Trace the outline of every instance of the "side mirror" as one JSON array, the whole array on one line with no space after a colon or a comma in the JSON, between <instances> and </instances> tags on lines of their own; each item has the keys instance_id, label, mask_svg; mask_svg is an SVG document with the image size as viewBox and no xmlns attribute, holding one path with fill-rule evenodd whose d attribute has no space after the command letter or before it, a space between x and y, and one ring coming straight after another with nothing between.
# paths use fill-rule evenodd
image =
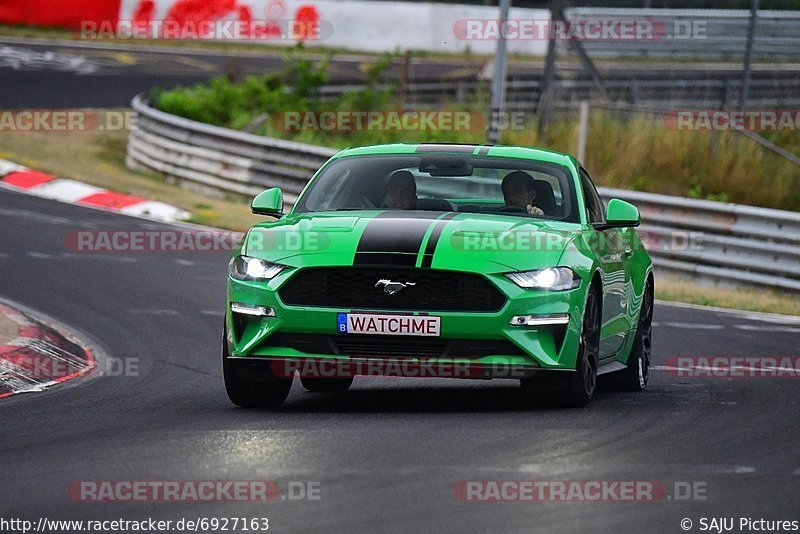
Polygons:
<instances>
[{"instance_id":1,"label":"side mirror","mask_svg":"<svg viewBox=\"0 0 800 534\"><path fill-rule=\"evenodd\" d=\"M595 225L595 228L601 230L611 228L636 227L640 225L641 220L639 211L635 206L625 201L618 199L611 199L608 204L606 215L606 223Z\"/></svg>"},{"instance_id":2,"label":"side mirror","mask_svg":"<svg viewBox=\"0 0 800 534\"><path fill-rule=\"evenodd\" d=\"M251 211L255 214L273 216L279 218L283 216L283 196L280 188L270 188L257 195L253 200L251 204Z\"/></svg>"}]
</instances>

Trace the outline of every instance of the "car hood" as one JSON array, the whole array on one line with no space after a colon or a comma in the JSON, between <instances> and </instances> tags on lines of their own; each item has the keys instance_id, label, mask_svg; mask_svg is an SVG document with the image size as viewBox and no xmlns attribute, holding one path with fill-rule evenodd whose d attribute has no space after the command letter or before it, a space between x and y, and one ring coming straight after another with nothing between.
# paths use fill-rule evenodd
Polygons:
<instances>
[{"instance_id":1,"label":"car hood","mask_svg":"<svg viewBox=\"0 0 800 534\"><path fill-rule=\"evenodd\" d=\"M532 269L556 265L568 243L581 228L576 224L521 217L476 213L370 210L287 215L281 220L260 224L251 229L245 237L242 253L295 267L359 265L363 266L424 267L492 273Z\"/></svg>"}]
</instances>

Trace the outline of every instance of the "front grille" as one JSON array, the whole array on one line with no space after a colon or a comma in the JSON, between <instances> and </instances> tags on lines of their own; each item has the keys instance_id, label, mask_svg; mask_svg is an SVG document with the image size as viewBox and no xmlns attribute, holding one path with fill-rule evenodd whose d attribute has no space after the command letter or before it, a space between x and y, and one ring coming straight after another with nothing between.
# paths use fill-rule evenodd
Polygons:
<instances>
[{"instance_id":1,"label":"front grille","mask_svg":"<svg viewBox=\"0 0 800 534\"><path fill-rule=\"evenodd\" d=\"M506 298L490 281L480 275L450 271L425 269L347 268L309 268L298 271L278 292L284 303L293 306L326 307L348 310L371 310L497 312L505 305ZM392 295L385 293L383 287L375 284L382 279L413 284Z\"/></svg>"},{"instance_id":2,"label":"front grille","mask_svg":"<svg viewBox=\"0 0 800 534\"><path fill-rule=\"evenodd\" d=\"M526 354L515 344L506 340L451 339L399 336L357 335L337 335L286 333L276 333L266 339L265 344L270 346L291 348L305 353L341 355L359 358L469 358L473 359L496 355L511 356L525 356Z\"/></svg>"}]
</instances>

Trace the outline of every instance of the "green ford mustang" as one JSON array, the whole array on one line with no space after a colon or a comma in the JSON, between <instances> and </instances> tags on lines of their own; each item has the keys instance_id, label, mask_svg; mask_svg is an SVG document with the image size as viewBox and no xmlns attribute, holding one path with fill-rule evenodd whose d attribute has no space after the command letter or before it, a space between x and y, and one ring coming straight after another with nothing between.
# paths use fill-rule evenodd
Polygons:
<instances>
[{"instance_id":1,"label":"green ford mustang","mask_svg":"<svg viewBox=\"0 0 800 534\"><path fill-rule=\"evenodd\" d=\"M635 206L614 198L605 207L587 173L574 157L546 150L518 147L419 144L395 144L343 150L331 158L312 178L288 214L283 214L282 191L270 188L253 199L252 211L277 218L253 227L242 240L229 265L223 360L225 386L232 403L248 407L276 407L285 401L296 373L309 391L331 392L348 390L355 375L467 378L511 378L520 380L525 394L571 406L584 406L594 394L599 375L609 373L609 380L628 390L640 390L646 387L650 360L653 299L652 262L634 230L641 220Z\"/></svg>"}]
</instances>

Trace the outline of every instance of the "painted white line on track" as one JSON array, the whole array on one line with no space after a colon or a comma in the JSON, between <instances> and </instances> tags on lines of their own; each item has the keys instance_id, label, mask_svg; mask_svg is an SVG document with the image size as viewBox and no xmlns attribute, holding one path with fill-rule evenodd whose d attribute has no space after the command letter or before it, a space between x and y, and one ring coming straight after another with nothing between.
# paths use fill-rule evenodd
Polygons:
<instances>
[{"instance_id":1,"label":"painted white line on track","mask_svg":"<svg viewBox=\"0 0 800 534\"><path fill-rule=\"evenodd\" d=\"M774 325L759 325L739 324L730 326L715 324L672 322L655 322L651 323L653 327L665 327L696 330L722 330L730 328L744 331L763 332L788 333L800 333L800 328L788 326Z\"/></svg>"},{"instance_id":2,"label":"painted white line on track","mask_svg":"<svg viewBox=\"0 0 800 534\"><path fill-rule=\"evenodd\" d=\"M37 259L43 259L50 260L55 259L58 257L57 256L39 252L33 251L28 251L27 254L30 257Z\"/></svg>"},{"instance_id":3,"label":"painted white line on track","mask_svg":"<svg viewBox=\"0 0 800 534\"><path fill-rule=\"evenodd\" d=\"M697 466L697 470L701 472L707 473L730 474L750 474L756 472L756 468L750 466L728 465L710 465L708 466Z\"/></svg>"},{"instance_id":4,"label":"painted white line on track","mask_svg":"<svg viewBox=\"0 0 800 534\"><path fill-rule=\"evenodd\" d=\"M800 378L800 371L792 367L783 367L767 366L761 367L739 366L725 366L721 367L711 366L697 366L693 365L680 367L670 366L651 366L649 370L658 371L664 371L678 373L686 373L691 370L709 373L723 373L728 374L733 372L738 373L734 378L739 378L742 371L745 371L757 377L767 372L772 373L782 372L786 373L795 374ZM686 377L697 377L699 376L690 374Z\"/></svg>"},{"instance_id":5,"label":"painted white line on track","mask_svg":"<svg viewBox=\"0 0 800 534\"><path fill-rule=\"evenodd\" d=\"M691 323L673 322L663 322L659 325L675 328L689 329L702 330L721 330L726 328L722 325L710 324Z\"/></svg>"},{"instance_id":6,"label":"painted white line on track","mask_svg":"<svg viewBox=\"0 0 800 534\"><path fill-rule=\"evenodd\" d=\"M749 325L742 324L740 325L734 325L733 328L746 331L764 332L787 333L800 333L800 328L796 328L787 326Z\"/></svg>"}]
</instances>

